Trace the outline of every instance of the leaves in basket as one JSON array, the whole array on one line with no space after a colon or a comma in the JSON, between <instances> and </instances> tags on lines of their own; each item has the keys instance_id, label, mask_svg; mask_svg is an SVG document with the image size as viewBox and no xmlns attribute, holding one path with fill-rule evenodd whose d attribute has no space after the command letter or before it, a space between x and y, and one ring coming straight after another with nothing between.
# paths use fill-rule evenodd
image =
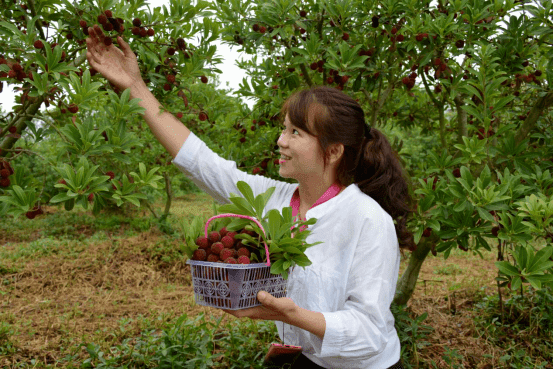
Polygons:
<instances>
[{"instance_id":1,"label":"leaves in basket","mask_svg":"<svg viewBox=\"0 0 553 369\"><path fill-rule=\"evenodd\" d=\"M231 193L229 199L232 203L223 205L218 208L219 213L229 213L249 216L258 220L266 233L252 220L239 218L233 218L227 225L227 231L238 231L245 228L253 231L259 235L261 240L244 233L236 235L235 238L244 240L244 244L257 247L259 251L259 256L265 263L267 259L263 242L267 243L269 248L272 274L281 274L285 280L288 276L288 269L296 265L304 267L312 264L305 254L307 248L321 243L306 244L306 238L312 232L306 229L300 232L301 227L315 224L318 219L312 218L307 221L294 221L291 207L284 207L281 212L271 208L263 218L263 212L268 201L277 187L271 187L265 192L255 197L253 191L245 181L237 181L237 187L244 197ZM291 236L294 231L294 237Z\"/></svg>"}]
</instances>

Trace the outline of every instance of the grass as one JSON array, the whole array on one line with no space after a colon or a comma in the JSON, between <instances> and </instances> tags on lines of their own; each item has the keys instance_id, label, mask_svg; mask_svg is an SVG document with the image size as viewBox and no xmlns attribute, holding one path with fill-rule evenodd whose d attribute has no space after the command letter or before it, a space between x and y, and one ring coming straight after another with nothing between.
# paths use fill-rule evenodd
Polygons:
<instances>
[{"instance_id":1,"label":"grass","mask_svg":"<svg viewBox=\"0 0 553 369\"><path fill-rule=\"evenodd\" d=\"M174 201L171 215L165 225L172 230L171 235L161 232L147 210L130 208L120 212L104 213L98 219L88 212L59 210L54 207L45 209L47 213L32 220L8 220L0 223L0 241L5 246L0 249L0 368L183 367L259 368L270 342L279 342L274 323L235 318L216 309L195 304L186 258L180 248L184 239L180 224L198 215L211 216L213 200L206 194L193 194ZM507 294L504 308L510 312L502 322L499 318L493 253L484 253L484 258L455 249L448 260L430 255L422 268L415 293L407 308L393 306L397 328L402 344L402 354L407 368L551 368L551 352L553 312L550 293L533 293L523 300ZM164 203L153 206L158 214L163 210Z\"/></svg>"}]
</instances>

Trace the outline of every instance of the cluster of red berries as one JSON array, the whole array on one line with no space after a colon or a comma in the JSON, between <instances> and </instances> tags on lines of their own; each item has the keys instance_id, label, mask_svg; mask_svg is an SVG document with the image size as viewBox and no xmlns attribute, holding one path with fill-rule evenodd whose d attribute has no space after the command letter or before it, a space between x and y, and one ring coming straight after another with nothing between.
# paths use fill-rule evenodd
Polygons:
<instances>
[{"instance_id":1,"label":"cluster of red berries","mask_svg":"<svg viewBox=\"0 0 553 369\"><path fill-rule=\"evenodd\" d=\"M329 74L329 78L328 76L326 80L327 84L330 84L335 83L339 86L336 86L337 89L342 90L344 86L348 81L349 80L349 76L348 75L344 75L340 76L338 71L333 69L330 69Z\"/></svg>"},{"instance_id":2,"label":"cluster of red berries","mask_svg":"<svg viewBox=\"0 0 553 369\"><path fill-rule=\"evenodd\" d=\"M3 159L0 159L0 187L9 187L11 183L9 177L10 176L14 174L14 171L9 162Z\"/></svg>"},{"instance_id":3,"label":"cluster of red berries","mask_svg":"<svg viewBox=\"0 0 553 369\"><path fill-rule=\"evenodd\" d=\"M252 26L252 30L255 32L258 32L262 34L266 33L267 29L265 26L260 26L257 23Z\"/></svg>"},{"instance_id":4,"label":"cluster of red berries","mask_svg":"<svg viewBox=\"0 0 553 369\"><path fill-rule=\"evenodd\" d=\"M323 70L324 63L325 65L325 60L319 60L319 61L311 63L310 65L310 69L312 70L316 70L320 73L322 73L324 69Z\"/></svg>"},{"instance_id":5,"label":"cluster of red berries","mask_svg":"<svg viewBox=\"0 0 553 369\"><path fill-rule=\"evenodd\" d=\"M416 81L417 76L418 76L416 72L414 71L412 71L409 75L402 78L402 83L406 86L407 90L411 90L414 86Z\"/></svg>"},{"instance_id":6,"label":"cluster of red berries","mask_svg":"<svg viewBox=\"0 0 553 369\"><path fill-rule=\"evenodd\" d=\"M209 233L207 238L203 236L198 237L195 242L198 247L193 254L192 260L214 262L233 264L249 264L252 250L252 247L244 245L241 240L235 239L236 234L248 234L254 238L258 236L255 232L242 229L240 233L227 231L225 226L220 231L213 231Z\"/></svg>"}]
</instances>

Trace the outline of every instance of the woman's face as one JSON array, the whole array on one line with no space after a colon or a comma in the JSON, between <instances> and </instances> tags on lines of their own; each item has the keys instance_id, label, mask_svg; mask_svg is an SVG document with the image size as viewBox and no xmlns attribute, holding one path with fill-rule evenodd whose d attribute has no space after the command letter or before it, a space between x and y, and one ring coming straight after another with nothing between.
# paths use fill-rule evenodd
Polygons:
<instances>
[{"instance_id":1,"label":"woman's face","mask_svg":"<svg viewBox=\"0 0 553 369\"><path fill-rule=\"evenodd\" d=\"M284 122L284 128L277 142L280 149L280 153L292 157L289 159L280 158L280 166L279 173L282 177L295 179L299 182L310 182L322 177L324 164L321 150L316 137L310 135L291 124L287 115Z\"/></svg>"}]
</instances>

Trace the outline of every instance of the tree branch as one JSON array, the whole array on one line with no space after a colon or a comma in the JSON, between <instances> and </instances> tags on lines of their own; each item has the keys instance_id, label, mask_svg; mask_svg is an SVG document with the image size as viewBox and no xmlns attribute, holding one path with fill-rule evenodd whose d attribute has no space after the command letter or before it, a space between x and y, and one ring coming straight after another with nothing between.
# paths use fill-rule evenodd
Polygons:
<instances>
[{"instance_id":1,"label":"tree branch","mask_svg":"<svg viewBox=\"0 0 553 369\"><path fill-rule=\"evenodd\" d=\"M527 117L519 129L515 136L516 145L523 141L534 127L542 112L550 106L553 105L553 92L548 92L547 94L539 98L534 105L530 111Z\"/></svg>"}]
</instances>

